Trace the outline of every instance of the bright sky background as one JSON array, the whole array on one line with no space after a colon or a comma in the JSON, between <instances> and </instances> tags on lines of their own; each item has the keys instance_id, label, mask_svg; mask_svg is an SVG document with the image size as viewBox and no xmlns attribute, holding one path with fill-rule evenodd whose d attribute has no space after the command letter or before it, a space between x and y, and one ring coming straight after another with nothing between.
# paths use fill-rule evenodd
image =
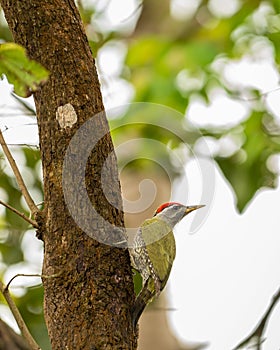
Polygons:
<instances>
[{"instance_id":1,"label":"bright sky background","mask_svg":"<svg viewBox=\"0 0 280 350\"><path fill-rule=\"evenodd\" d=\"M175 333L184 341L209 342L209 350L225 350L230 349L249 333L263 314L273 295L279 287L280 263L279 249L280 245L279 225L278 221L279 209L280 189L274 190L260 191L242 215L237 214L234 204L235 198L227 183L216 166L215 169L215 198L205 211L209 215L200 230L192 235L187 234L191 226L191 217L182 221L176 228L177 255L167 290L170 297L170 306L177 310L170 312L170 321ZM280 119L280 94L277 70L271 64L271 52L265 52L263 56L253 60L247 57L240 63L233 63L226 68L226 78L241 87L244 82L260 89L264 92L273 91L266 97L266 102L276 117ZM194 100L187 112L188 118L199 126L210 124L221 126L237 124L247 116L248 107L245 102L232 100L217 90L212 106L208 107L198 99ZM107 108L129 101L133 93L132 87L118 76L125 48L112 45L103 49L98 59L99 69L103 83L103 89L105 104ZM207 185L200 175L195 160L186 166L186 176L192 190L188 191L183 182L177 183L174 189L173 199L200 205L200 195ZM36 129L28 124L34 120L27 118L3 117L1 111L0 126L9 125L9 130L4 133L10 143L38 143ZM125 19L129 17L137 5L137 1L122 0L121 6L119 0L111 0L107 9L107 25L126 28ZM267 339L263 345L264 350L280 349L280 306L278 305L273 313L266 333ZM219 10L225 11L224 16L230 16L240 2L232 1L212 0L212 12ZM2 111L10 104L9 90L5 81L0 81L0 107ZM6 278L20 272L38 272L33 259L31 265L13 267ZM179 16L185 3L181 0L174 0L172 11ZM30 242L35 242L28 233L23 243L30 254ZM197 6L194 0L188 10ZM41 255L36 255L35 260L41 260ZM27 282L18 280L18 284ZM34 251L40 250L39 245ZM105 20L100 20L102 26ZM101 8L103 2L99 1Z\"/></svg>"}]
</instances>

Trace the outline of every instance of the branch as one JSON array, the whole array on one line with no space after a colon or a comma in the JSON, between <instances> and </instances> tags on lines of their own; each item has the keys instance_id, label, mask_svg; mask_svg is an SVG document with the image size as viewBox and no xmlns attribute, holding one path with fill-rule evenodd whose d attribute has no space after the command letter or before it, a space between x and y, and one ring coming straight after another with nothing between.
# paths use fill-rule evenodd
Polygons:
<instances>
[{"instance_id":1,"label":"branch","mask_svg":"<svg viewBox=\"0 0 280 350\"><path fill-rule=\"evenodd\" d=\"M256 327L245 339L236 346L233 350L237 350L241 348L247 344L253 339L256 338L256 344L254 344L258 347L255 349L260 350L261 348L261 344L262 344L264 340L262 337L268 320L275 306L280 299L280 288L275 295L274 295L268 308Z\"/></svg>"},{"instance_id":2,"label":"branch","mask_svg":"<svg viewBox=\"0 0 280 350\"><path fill-rule=\"evenodd\" d=\"M5 290L8 290L10 286L10 285L15 278L20 277L45 277L40 274L26 274L20 273L15 275L9 280L9 281L5 287Z\"/></svg>"},{"instance_id":3,"label":"branch","mask_svg":"<svg viewBox=\"0 0 280 350\"><path fill-rule=\"evenodd\" d=\"M0 319L0 324L1 344L1 349L25 350L30 350L30 348L24 338L18 334L4 322Z\"/></svg>"},{"instance_id":4,"label":"branch","mask_svg":"<svg viewBox=\"0 0 280 350\"><path fill-rule=\"evenodd\" d=\"M25 199L26 202L33 216L35 216L39 211L39 210L33 200L29 193L21 175L19 170L13 157L6 143L1 130L0 131L0 143L11 167L15 176L20 190Z\"/></svg>"},{"instance_id":5,"label":"branch","mask_svg":"<svg viewBox=\"0 0 280 350\"><path fill-rule=\"evenodd\" d=\"M63 272L63 268L59 273L51 275L35 274L28 274L20 273L13 276L9 281L5 287L5 290L8 290L10 286L14 279L16 279L18 277L38 277L47 279L50 278L54 278L59 277Z\"/></svg>"},{"instance_id":6,"label":"branch","mask_svg":"<svg viewBox=\"0 0 280 350\"><path fill-rule=\"evenodd\" d=\"M12 313L23 336L29 345L31 350L41 350L39 346L35 341L28 329L19 311L8 290L0 280L0 290L9 306Z\"/></svg>"},{"instance_id":7,"label":"branch","mask_svg":"<svg viewBox=\"0 0 280 350\"><path fill-rule=\"evenodd\" d=\"M33 227L38 229L39 227L36 221L33 220L29 218L23 213L19 211L13 207L6 203L0 200L0 204L4 206L10 210L15 213L29 223L33 226Z\"/></svg>"},{"instance_id":8,"label":"branch","mask_svg":"<svg viewBox=\"0 0 280 350\"><path fill-rule=\"evenodd\" d=\"M19 104L20 104L31 113L29 114L35 117L36 116L36 112L32 106L31 106L22 99L16 95L16 94L12 92L11 94L14 99L16 99Z\"/></svg>"}]
</instances>

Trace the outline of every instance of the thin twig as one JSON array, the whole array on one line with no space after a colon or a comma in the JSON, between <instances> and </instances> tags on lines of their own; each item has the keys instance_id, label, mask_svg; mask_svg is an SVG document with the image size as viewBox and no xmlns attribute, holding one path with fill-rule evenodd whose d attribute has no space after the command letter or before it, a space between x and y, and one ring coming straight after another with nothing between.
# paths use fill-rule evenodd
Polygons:
<instances>
[{"instance_id":1,"label":"thin twig","mask_svg":"<svg viewBox=\"0 0 280 350\"><path fill-rule=\"evenodd\" d=\"M39 211L39 210L33 200L29 193L21 175L19 170L13 157L6 143L2 133L0 129L0 143L12 169L16 178L19 188L21 192L24 197L27 204L33 216L35 216Z\"/></svg>"},{"instance_id":2,"label":"thin twig","mask_svg":"<svg viewBox=\"0 0 280 350\"><path fill-rule=\"evenodd\" d=\"M4 206L10 210L15 213L29 223L35 228L39 228L39 227L36 221L33 220L28 217L23 213L19 211L13 207L6 203L1 200L0 199L0 204Z\"/></svg>"},{"instance_id":3,"label":"thin twig","mask_svg":"<svg viewBox=\"0 0 280 350\"><path fill-rule=\"evenodd\" d=\"M10 286L14 279L16 279L18 277L36 277L48 279L49 278L55 278L60 276L63 272L63 270L62 269L59 273L51 275L37 274L28 274L20 273L15 275L10 279L5 288L5 289L9 289Z\"/></svg>"},{"instance_id":4,"label":"thin twig","mask_svg":"<svg viewBox=\"0 0 280 350\"><path fill-rule=\"evenodd\" d=\"M122 20L121 22L124 23L128 21L130 19L135 15L136 15L136 13L140 10L143 5L143 1L141 1L138 5L132 12L129 16Z\"/></svg>"},{"instance_id":5,"label":"thin twig","mask_svg":"<svg viewBox=\"0 0 280 350\"><path fill-rule=\"evenodd\" d=\"M0 280L0 290L4 297L15 319L20 330L22 335L25 339L32 350L41 350L39 346L34 339L28 329L19 311L8 290Z\"/></svg>"},{"instance_id":6,"label":"thin twig","mask_svg":"<svg viewBox=\"0 0 280 350\"><path fill-rule=\"evenodd\" d=\"M29 115L36 116L36 112L34 108L19 97L14 93L12 91L12 97L18 101L19 103L20 104L32 114Z\"/></svg>"},{"instance_id":7,"label":"thin twig","mask_svg":"<svg viewBox=\"0 0 280 350\"><path fill-rule=\"evenodd\" d=\"M280 288L275 295L274 295L270 304L267 310L263 316L254 330L241 342L232 350L237 350L243 347L247 344L254 338L256 338L256 343L254 344L258 347L255 349L260 350L261 348L261 344L262 344L264 340L262 339L265 328L268 320L275 306L280 299Z\"/></svg>"},{"instance_id":8,"label":"thin twig","mask_svg":"<svg viewBox=\"0 0 280 350\"><path fill-rule=\"evenodd\" d=\"M239 100L244 102L248 102L259 101L260 99L261 98L266 97L272 93L280 90L280 87L278 87L272 90L269 90L260 94L260 95L256 97L248 98L242 97L242 96L237 94L233 94L231 97L236 100Z\"/></svg>"},{"instance_id":9,"label":"thin twig","mask_svg":"<svg viewBox=\"0 0 280 350\"><path fill-rule=\"evenodd\" d=\"M5 289L5 290L9 289L10 285L13 281L15 278L20 277L40 277L41 279L42 275L40 274L26 274L21 273L14 275L9 281L6 286Z\"/></svg>"}]
</instances>

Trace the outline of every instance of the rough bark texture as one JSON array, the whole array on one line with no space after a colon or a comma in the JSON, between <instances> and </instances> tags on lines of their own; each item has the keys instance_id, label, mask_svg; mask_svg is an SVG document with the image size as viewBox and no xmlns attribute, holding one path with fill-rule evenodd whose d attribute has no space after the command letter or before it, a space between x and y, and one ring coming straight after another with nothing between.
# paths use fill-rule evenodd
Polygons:
<instances>
[{"instance_id":1,"label":"rough bark texture","mask_svg":"<svg viewBox=\"0 0 280 350\"><path fill-rule=\"evenodd\" d=\"M134 296L129 257L126 250L112 247L102 244L86 235L76 224L70 215L64 200L62 185L62 173L64 156L70 140L82 124L97 113L103 110L100 88L94 63L78 12L73 0L0 0L15 41L25 47L30 58L37 60L51 72L50 79L34 94L38 121L44 180L45 206L42 218L42 236L45 246L44 266L43 274L51 277L43 279L45 294L45 316L53 350L58 349L115 349L136 349L136 336L132 330L129 310L134 300ZM106 165L108 170L105 180L110 193L110 200L115 205L110 205L103 193L101 186L101 171L103 163L113 151L112 144L105 115L104 113L94 117L94 127L104 135L91 153L86 168L85 181L89 197L100 213L106 220L119 225L123 225L122 211L115 208L121 208L121 200L116 161L113 153ZM69 103L73 106L78 118L73 127L61 128L56 118L57 108ZM99 232L108 237L114 233L99 226L100 222L91 222L95 236ZM86 218L87 213L80 207L78 213ZM79 175L83 170L74 169ZM75 182L75 174L71 177ZM70 192L72 187L68 182Z\"/></svg>"}]
</instances>

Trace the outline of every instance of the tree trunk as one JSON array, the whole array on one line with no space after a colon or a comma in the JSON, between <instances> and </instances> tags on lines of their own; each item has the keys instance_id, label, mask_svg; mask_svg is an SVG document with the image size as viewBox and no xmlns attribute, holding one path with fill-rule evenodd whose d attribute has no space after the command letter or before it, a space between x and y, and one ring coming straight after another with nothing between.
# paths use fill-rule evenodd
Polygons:
<instances>
[{"instance_id":1,"label":"tree trunk","mask_svg":"<svg viewBox=\"0 0 280 350\"><path fill-rule=\"evenodd\" d=\"M127 250L106 245L101 242L122 241L124 236L113 230L109 223L122 227L123 219L120 190L115 156L106 118L104 112L100 88L94 63L78 11L73 0L0 0L15 41L25 47L30 58L37 60L50 71L50 78L34 94L39 130L44 182L44 209L40 222L42 228L39 233L44 242L45 250L44 254L43 281L45 293L44 305L45 317L53 350L58 349L136 349L136 337L131 326L130 309L134 299L134 295L130 263ZM98 141L88 157L85 168L78 158L87 154L88 149L83 150L83 141L87 145L92 134L93 142ZM100 216L91 217L91 210L83 202L81 195L85 186L91 203ZM82 130L77 148L68 145L78 129ZM90 120L91 130L80 127ZM66 167L64 161L66 152L68 161ZM103 193L104 184L108 194ZM66 206L64 196L68 201Z\"/></svg>"}]
</instances>

